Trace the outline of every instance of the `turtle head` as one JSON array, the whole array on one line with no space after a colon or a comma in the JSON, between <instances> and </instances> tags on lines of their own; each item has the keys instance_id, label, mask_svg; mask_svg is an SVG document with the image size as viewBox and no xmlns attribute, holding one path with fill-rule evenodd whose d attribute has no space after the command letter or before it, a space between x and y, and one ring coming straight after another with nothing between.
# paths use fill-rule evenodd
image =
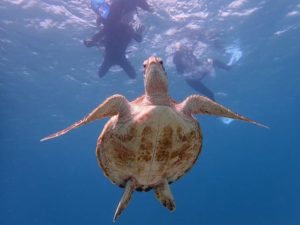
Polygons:
<instances>
[{"instance_id":1,"label":"turtle head","mask_svg":"<svg viewBox=\"0 0 300 225\"><path fill-rule=\"evenodd\" d=\"M151 57L144 61L144 76L145 94L149 96L164 96L168 95L168 84L167 75L165 71L162 59L158 57L151 56Z\"/></svg>"}]
</instances>

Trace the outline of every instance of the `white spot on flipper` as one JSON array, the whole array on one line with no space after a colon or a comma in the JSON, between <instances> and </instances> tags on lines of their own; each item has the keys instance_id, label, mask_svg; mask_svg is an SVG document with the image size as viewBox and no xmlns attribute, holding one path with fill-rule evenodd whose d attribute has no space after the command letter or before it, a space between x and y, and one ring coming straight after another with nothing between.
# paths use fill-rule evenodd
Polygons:
<instances>
[{"instance_id":1,"label":"white spot on flipper","mask_svg":"<svg viewBox=\"0 0 300 225\"><path fill-rule=\"evenodd\" d=\"M231 124L231 123L235 120L230 118L224 117L220 117L218 118L222 121L221 122L227 125Z\"/></svg>"}]
</instances>

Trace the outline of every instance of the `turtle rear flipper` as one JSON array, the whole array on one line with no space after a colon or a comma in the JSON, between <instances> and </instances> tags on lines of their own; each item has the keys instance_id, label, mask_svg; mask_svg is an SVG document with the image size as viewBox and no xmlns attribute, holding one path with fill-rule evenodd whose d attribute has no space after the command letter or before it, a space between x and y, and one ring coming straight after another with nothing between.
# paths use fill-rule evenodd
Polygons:
<instances>
[{"instance_id":1,"label":"turtle rear flipper","mask_svg":"<svg viewBox=\"0 0 300 225\"><path fill-rule=\"evenodd\" d=\"M132 179L131 179L127 181L123 195L118 205L118 206L114 215L113 222L115 222L120 216L123 211L127 206L131 198L133 192L135 188L135 185Z\"/></svg>"},{"instance_id":2,"label":"turtle rear flipper","mask_svg":"<svg viewBox=\"0 0 300 225\"><path fill-rule=\"evenodd\" d=\"M164 180L164 182L156 187L155 190L156 198L160 201L162 205L169 209L170 211L174 211L176 207L175 201L173 196L169 185L167 181L168 180Z\"/></svg>"}]
</instances>

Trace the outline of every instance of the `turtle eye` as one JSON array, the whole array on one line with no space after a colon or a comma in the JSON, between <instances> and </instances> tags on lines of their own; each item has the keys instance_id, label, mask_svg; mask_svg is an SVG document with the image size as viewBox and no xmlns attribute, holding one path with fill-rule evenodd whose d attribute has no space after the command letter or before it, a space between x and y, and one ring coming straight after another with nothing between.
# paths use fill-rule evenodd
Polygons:
<instances>
[{"instance_id":1,"label":"turtle eye","mask_svg":"<svg viewBox=\"0 0 300 225\"><path fill-rule=\"evenodd\" d=\"M162 60L159 61L159 62L161 65L163 70L165 71L164 65Z\"/></svg>"}]
</instances>

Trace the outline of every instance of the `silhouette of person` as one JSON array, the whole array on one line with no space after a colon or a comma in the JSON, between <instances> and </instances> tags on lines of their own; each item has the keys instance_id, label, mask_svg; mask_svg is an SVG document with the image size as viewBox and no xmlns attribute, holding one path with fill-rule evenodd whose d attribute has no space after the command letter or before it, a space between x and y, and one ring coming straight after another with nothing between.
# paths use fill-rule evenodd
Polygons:
<instances>
[{"instance_id":1,"label":"silhouette of person","mask_svg":"<svg viewBox=\"0 0 300 225\"><path fill-rule=\"evenodd\" d=\"M126 57L126 50L128 46L132 39L138 42L142 41L142 34L143 27L140 27L136 32L131 26L131 25L120 22L115 22L114 26L111 26L105 30L104 43L104 59L102 63L98 72L99 77L103 77L108 71L111 67L115 65L119 65L127 74L133 80L136 76L135 70L131 64Z\"/></svg>"},{"instance_id":2,"label":"silhouette of person","mask_svg":"<svg viewBox=\"0 0 300 225\"><path fill-rule=\"evenodd\" d=\"M218 60L214 59L207 59L206 61L202 62L195 56L191 50L179 43L176 43L176 50L173 57L173 63L175 64L177 72L183 75L186 82L191 87L196 91L200 93L213 100L215 100L214 93L202 83L202 79L210 75L214 72L214 68L218 68L226 70L230 70L230 66Z\"/></svg>"},{"instance_id":3,"label":"silhouette of person","mask_svg":"<svg viewBox=\"0 0 300 225\"><path fill-rule=\"evenodd\" d=\"M148 11L152 11L146 0L114 0L110 6L103 0L91 0L91 5L93 9L97 14L97 24L99 27L99 31L89 40L84 40L85 47L100 46L104 47L104 60L98 72L99 77L103 77L113 65L120 65L130 78L134 79L136 76L136 72L126 57L126 50L132 39L138 42L142 42L142 34L144 27L140 25L135 31L131 24L131 15L138 7Z\"/></svg>"}]
</instances>

